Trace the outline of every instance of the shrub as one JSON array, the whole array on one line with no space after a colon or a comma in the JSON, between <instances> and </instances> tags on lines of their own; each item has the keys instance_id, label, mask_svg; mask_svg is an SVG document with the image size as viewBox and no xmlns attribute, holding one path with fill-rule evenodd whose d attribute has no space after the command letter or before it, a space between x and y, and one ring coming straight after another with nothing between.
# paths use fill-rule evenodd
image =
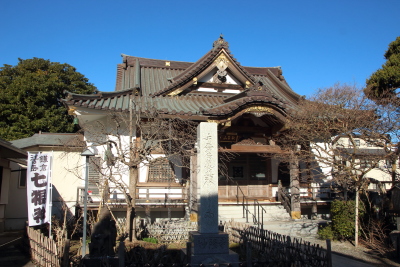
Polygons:
<instances>
[{"instance_id":1,"label":"shrub","mask_svg":"<svg viewBox=\"0 0 400 267\"><path fill-rule=\"evenodd\" d=\"M143 242L144 241L151 243L157 244L158 242L159 241L155 238L150 237L148 238L143 238Z\"/></svg>"},{"instance_id":2,"label":"shrub","mask_svg":"<svg viewBox=\"0 0 400 267\"><path fill-rule=\"evenodd\" d=\"M334 200L331 204L331 213L332 223L326 227L319 230L318 233L321 239L330 239L345 240L353 237L355 233L355 201L351 200L347 201ZM362 202L360 200L359 205L359 219L365 214L365 208Z\"/></svg>"},{"instance_id":3,"label":"shrub","mask_svg":"<svg viewBox=\"0 0 400 267\"><path fill-rule=\"evenodd\" d=\"M329 225L323 226L318 230L318 235L320 239L324 239L324 240L328 239L333 240L334 238L334 234L332 229L332 225L331 224L327 224Z\"/></svg>"}]
</instances>

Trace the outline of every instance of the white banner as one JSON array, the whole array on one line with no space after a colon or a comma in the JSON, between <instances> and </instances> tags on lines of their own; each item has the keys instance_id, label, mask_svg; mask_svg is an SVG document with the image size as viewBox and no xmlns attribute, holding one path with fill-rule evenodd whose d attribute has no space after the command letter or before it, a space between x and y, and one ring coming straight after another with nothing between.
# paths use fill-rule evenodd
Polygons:
<instances>
[{"instance_id":1,"label":"white banner","mask_svg":"<svg viewBox=\"0 0 400 267\"><path fill-rule=\"evenodd\" d=\"M52 153L45 153L40 152L36 153L28 153L27 183L27 191L28 213L29 226L40 225L49 222L51 216L50 205L50 191L51 161Z\"/></svg>"}]
</instances>

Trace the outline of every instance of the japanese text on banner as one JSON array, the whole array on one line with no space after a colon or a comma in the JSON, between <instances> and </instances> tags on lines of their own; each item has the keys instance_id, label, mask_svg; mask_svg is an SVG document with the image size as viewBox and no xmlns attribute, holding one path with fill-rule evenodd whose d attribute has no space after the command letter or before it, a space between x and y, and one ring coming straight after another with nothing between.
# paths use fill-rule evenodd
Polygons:
<instances>
[{"instance_id":1,"label":"japanese text on banner","mask_svg":"<svg viewBox=\"0 0 400 267\"><path fill-rule=\"evenodd\" d=\"M28 153L27 187L28 213L29 226L33 226L43 224L49 221L51 215L47 214L49 210L49 179L51 174L50 172L51 154L38 152L37 154L32 153Z\"/></svg>"}]
</instances>

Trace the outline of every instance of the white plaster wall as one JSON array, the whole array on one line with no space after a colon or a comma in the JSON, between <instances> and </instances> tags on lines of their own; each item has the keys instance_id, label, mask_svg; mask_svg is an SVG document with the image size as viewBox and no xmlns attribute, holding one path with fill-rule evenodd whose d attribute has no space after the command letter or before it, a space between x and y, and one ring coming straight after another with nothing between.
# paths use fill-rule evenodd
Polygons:
<instances>
[{"instance_id":1,"label":"white plaster wall","mask_svg":"<svg viewBox=\"0 0 400 267\"><path fill-rule=\"evenodd\" d=\"M371 170L364 176L367 178L372 178L382 182L383 181L391 181L391 175L388 171L388 167L385 165L385 161L381 160L378 167ZM331 173L332 167L320 161L317 166L321 172L321 175L314 175L314 181L321 185L321 181L327 181L332 179ZM333 155L326 152L322 150L328 150L331 145L324 143L313 143L312 146L312 152L316 155L316 159L321 158L327 157L332 159ZM364 141L365 140L355 138L355 140L359 140L359 149L382 149L379 147L373 146ZM338 141L336 145L345 148L352 147L349 143L349 138L343 137ZM385 189L391 189L391 183L385 183ZM370 184L368 189L376 189L376 185ZM324 149L318 149L322 147ZM397 172L400 173L399 169ZM314 185L317 186L317 184Z\"/></svg>"},{"instance_id":2,"label":"white plaster wall","mask_svg":"<svg viewBox=\"0 0 400 267\"><path fill-rule=\"evenodd\" d=\"M83 176L81 175L83 167L82 163L82 159L81 152L73 152L53 151L52 173L53 195L53 214L62 215L63 213L62 208L62 204L65 204L69 209L71 213L70 215L74 214L75 210L74 208L76 204L77 198L78 188L84 185Z\"/></svg>"},{"instance_id":3,"label":"white plaster wall","mask_svg":"<svg viewBox=\"0 0 400 267\"><path fill-rule=\"evenodd\" d=\"M328 158L326 159L331 159L333 158L333 154L327 152L332 150L329 149L330 144L322 143L315 142L317 143L311 143L311 150L315 155L317 162L317 166L312 166L317 169L313 173L313 180L316 182L322 183L322 182L333 179L332 178L331 174L332 170L332 166L321 161L321 159ZM330 161L332 160L327 160Z\"/></svg>"},{"instance_id":4,"label":"white plaster wall","mask_svg":"<svg viewBox=\"0 0 400 267\"><path fill-rule=\"evenodd\" d=\"M99 119L89 124L90 131L85 131L85 140L88 146L97 156L104 160L108 144L112 144L112 148L111 150L115 157L119 155L124 154L127 161L129 161L129 133L128 128L125 128L124 132L120 133L116 133L116 125L108 116ZM117 189L117 186L112 181L114 178L119 183L128 186L129 182L129 166L117 160L115 166L107 166L106 162L103 162L102 171L104 175L102 182L108 180L111 192L116 191L121 194L121 190ZM105 128L95 128L99 125L103 125ZM135 135L136 130L135 127L131 132ZM85 170L82 170L82 178L85 174ZM81 164L85 165L84 159ZM113 179L109 179L112 174ZM82 181L82 186L84 186L84 181ZM119 194L119 198L123 196ZM135 139L135 136L132 137Z\"/></svg>"},{"instance_id":5,"label":"white plaster wall","mask_svg":"<svg viewBox=\"0 0 400 267\"><path fill-rule=\"evenodd\" d=\"M28 219L27 214L27 196L26 187L19 187L19 180L21 172L19 171L21 167L26 169L26 167L10 161L10 167L12 171L10 177L9 181L8 196L9 200L7 205L5 207L5 230L7 231L24 229L25 223Z\"/></svg>"}]
</instances>

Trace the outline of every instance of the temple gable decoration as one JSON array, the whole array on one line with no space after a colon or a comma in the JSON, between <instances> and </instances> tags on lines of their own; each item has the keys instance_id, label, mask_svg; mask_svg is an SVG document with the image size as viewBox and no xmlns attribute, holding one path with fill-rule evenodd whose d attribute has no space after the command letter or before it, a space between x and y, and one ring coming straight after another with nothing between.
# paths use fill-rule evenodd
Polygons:
<instances>
[{"instance_id":1,"label":"temple gable decoration","mask_svg":"<svg viewBox=\"0 0 400 267\"><path fill-rule=\"evenodd\" d=\"M199 60L184 71L175 77L171 78L171 84L166 88L155 94L155 96L168 96L185 95L189 93L202 92L238 94L255 83L255 79L242 67L240 65L229 51L228 44L221 36L218 40L214 42L214 47Z\"/></svg>"}]
</instances>

